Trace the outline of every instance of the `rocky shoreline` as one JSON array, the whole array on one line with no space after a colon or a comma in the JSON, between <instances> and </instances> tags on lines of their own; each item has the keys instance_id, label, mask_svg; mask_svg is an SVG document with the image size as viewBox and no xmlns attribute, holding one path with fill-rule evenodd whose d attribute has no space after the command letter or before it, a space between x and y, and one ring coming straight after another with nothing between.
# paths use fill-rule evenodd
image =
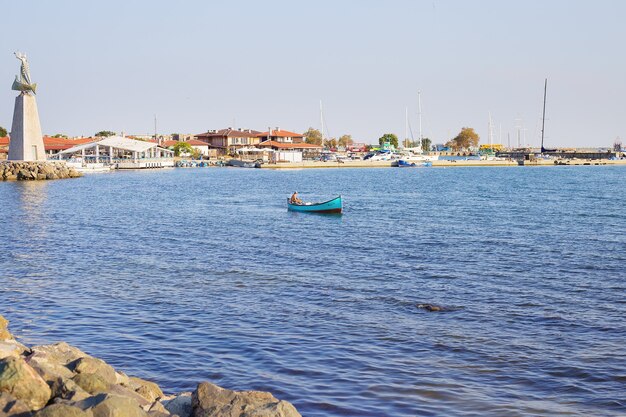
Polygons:
<instances>
[{"instance_id":1,"label":"rocky shoreline","mask_svg":"<svg viewBox=\"0 0 626 417\"><path fill-rule=\"evenodd\" d=\"M180 417L302 417L290 402L278 400L269 392L228 390L207 382L199 383L195 391L166 396L156 383L130 376L64 342L54 344L28 347L15 340L8 330L8 321L0 314L0 417Z\"/></svg>"},{"instance_id":2,"label":"rocky shoreline","mask_svg":"<svg viewBox=\"0 0 626 417\"><path fill-rule=\"evenodd\" d=\"M63 162L41 161L2 161L0 164L0 180L49 180L71 178L81 177L83 175L74 169L69 167Z\"/></svg>"}]
</instances>

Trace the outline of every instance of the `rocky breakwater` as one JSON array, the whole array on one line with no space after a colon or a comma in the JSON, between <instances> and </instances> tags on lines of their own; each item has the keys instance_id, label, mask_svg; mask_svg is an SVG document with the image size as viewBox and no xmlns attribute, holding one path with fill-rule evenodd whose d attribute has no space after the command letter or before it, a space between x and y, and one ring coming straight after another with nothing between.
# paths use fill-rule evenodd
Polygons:
<instances>
[{"instance_id":1,"label":"rocky breakwater","mask_svg":"<svg viewBox=\"0 0 626 417\"><path fill-rule=\"evenodd\" d=\"M69 167L63 162L39 161L2 161L0 164L0 180L48 180L80 177L83 175L74 169Z\"/></svg>"},{"instance_id":2,"label":"rocky breakwater","mask_svg":"<svg viewBox=\"0 0 626 417\"><path fill-rule=\"evenodd\" d=\"M0 314L0 417L165 417L169 416L190 417L302 417L290 402L277 400L271 393L252 391L238 392L222 388L208 382L199 383L196 390L175 395L165 395L156 383L129 376L115 369L103 361L65 343L28 347L15 340L8 330L8 323Z\"/></svg>"}]
</instances>

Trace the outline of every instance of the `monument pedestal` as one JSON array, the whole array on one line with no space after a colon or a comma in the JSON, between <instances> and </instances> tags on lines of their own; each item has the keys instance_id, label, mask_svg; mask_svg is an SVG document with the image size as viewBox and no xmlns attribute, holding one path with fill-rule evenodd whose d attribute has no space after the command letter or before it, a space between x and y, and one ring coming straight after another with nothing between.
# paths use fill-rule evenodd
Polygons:
<instances>
[{"instance_id":1,"label":"monument pedestal","mask_svg":"<svg viewBox=\"0 0 626 417\"><path fill-rule=\"evenodd\" d=\"M46 161L45 151L35 96L27 93L23 93L16 97L13 119L10 137L8 160L34 161Z\"/></svg>"}]
</instances>

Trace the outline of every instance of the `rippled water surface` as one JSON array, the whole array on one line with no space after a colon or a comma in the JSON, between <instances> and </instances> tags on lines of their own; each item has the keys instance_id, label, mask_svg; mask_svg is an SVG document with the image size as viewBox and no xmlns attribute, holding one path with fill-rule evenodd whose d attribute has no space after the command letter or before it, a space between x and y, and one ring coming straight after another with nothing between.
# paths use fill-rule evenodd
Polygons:
<instances>
[{"instance_id":1,"label":"rippled water surface","mask_svg":"<svg viewBox=\"0 0 626 417\"><path fill-rule=\"evenodd\" d=\"M129 373L156 381L169 393L193 389L199 381L208 380L229 388L267 390L294 403L304 416L496 416L626 415L626 204L625 189L626 167L521 167L517 168L258 170L215 168L93 174L80 179L30 183L0 183L1 226L0 231L0 312L10 320L13 333L28 345L65 340ZM287 213L285 199L296 189L304 199L318 199L343 194L346 213L341 217ZM449 306L450 311L432 313L415 307L421 302Z\"/></svg>"}]
</instances>

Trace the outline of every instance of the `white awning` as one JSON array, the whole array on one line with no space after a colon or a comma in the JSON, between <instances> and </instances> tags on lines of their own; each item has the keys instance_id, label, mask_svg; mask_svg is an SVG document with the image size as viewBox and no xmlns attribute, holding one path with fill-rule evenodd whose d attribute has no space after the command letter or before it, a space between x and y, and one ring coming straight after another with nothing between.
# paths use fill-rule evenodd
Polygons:
<instances>
[{"instance_id":1,"label":"white awning","mask_svg":"<svg viewBox=\"0 0 626 417\"><path fill-rule=\"evenodd\" d=\"M156 143L143 141L117 136L112 136L98 141L76 146L60 152L57 154L70 154L83 151L82 150L95 148L96 146L111 147L132 152L145 152L158 146ZM166 149L161 149L164 152L170 153L173 152Z\"/></svg>"}]
</instances>

